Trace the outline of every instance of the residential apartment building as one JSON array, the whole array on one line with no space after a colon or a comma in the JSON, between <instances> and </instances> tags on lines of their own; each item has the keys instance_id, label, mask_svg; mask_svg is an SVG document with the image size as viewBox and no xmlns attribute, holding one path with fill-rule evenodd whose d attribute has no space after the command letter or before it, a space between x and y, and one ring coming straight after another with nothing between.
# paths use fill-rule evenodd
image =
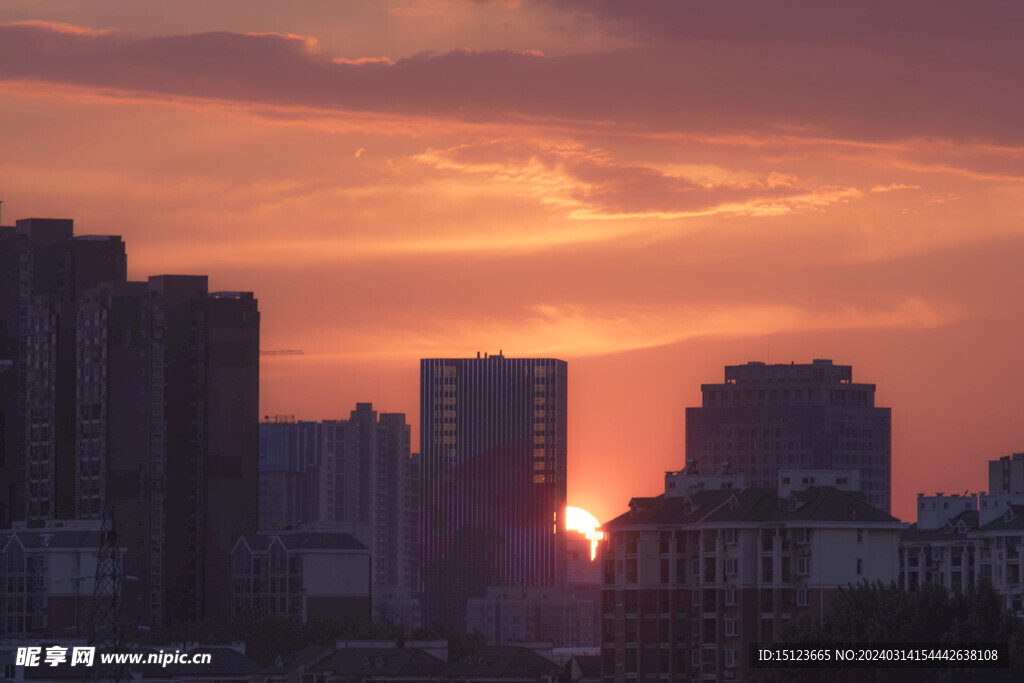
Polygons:
<instances>
[{"instance_id":1,"label":"residential apartment building","mask_svg":"<svg viewBox=\"0 0 1024 683\"><path fill-rule=\"evenodd\" d=\"M743 475L698 475L690 472L667 473L665 494L654 498L633 498L628 512L604 525L602 613L602 669L605 682L648 679L674 681L746 680L750 674L749 644L780 639L787 621L804 614L824 615L837 588L861 581L894 581L898 575L898 539L903 523L868 504L864 495L849 484L839 487L809 485L819 474L795 470L779 475L776 488L745 488Z\"/></svg>"},{"instance_id":2,"label":"residential apartment building","mask_svg":"<svg viewBox=\"0 0 1024 683\"><path fill-rule=\"evenodd\" d=\"M260 426L260 515L262 532L286 529L332 528L350 533L370 549L373 560L374 618L381 621L397 621L411 628L419 626L419 609L414 596L418 581L417 518L418 459L410 455L410 429L403 413L377 413L371 403L358 403L347 420L304 422L281 416L266 419Z\"/></svg>"},{"instance_id":3,"label":"residential apartment building","mask_svg":"<svg viewBox=\"0 0 1024 683\"><path fill-rule=\"evenodd\" d=\"M469 598L467 605L467 631L483 633L489 645L506 645L526 643L548 643L557 648L576 648L593 646L599 641L594 629L594 617L597 607L594 601L581 598L560 588L532 588L525 590L518 586L498 586L488 588L483 598Z\"/></svg>"},{"instance_id":4,"label":"residential apartment building","mask_svg":"<svg viewBox=\"0 0 1024 683\"><path fill-rule=\"evenodd\" d=\"M950 590L964 591L981 579L988 580L1003 597L1004 608L1024 619L1024 478L1019 474L1024 463L1024 454L1014 454L989 462L989 491L980 493L917 495L917 522L902 534L900 546L900 564L901 584L910 591L926 583L940 585Z\"/></svg>"},{"instance_id":5,"label":"residential apartment building","mask_svg":"<svg viewBox=\"0 0 1024 683\"><path fill-rule=\"evenodd\" d=\"M888 512L891 505L891 409L875 406L875 384L852 383L852 367L833 364L831 360L815 360L810 364L768 365L757 362L725 367L724 383L702 385L702 406L686 409L686 463L709 475L728 463L734 472L744 474L750 487L773 487L780 468L831 469L858 469L862 489L871 505Z\"/></svg>"},{"instance_id":6,"label":"residential apartment building","mask_svg":"<svg viewBox=\"0 0 1024 683\"><path fill-rule=\"evenodd\" d=\"M45 527L27 528L25 522L16 522L13 529L0 531L0 617L0 639L48 638L58 640L84 638L88 632L88 622L93 599L96 568L96 554L100 539L100 521L55 520Z\"/></svg>"},{"instance_id":7,"label":"residential apartment building","mask_svg":"<svg viewBox=\"0 0 1024 683\"><path fill-rule=\"evenodd\" d=\"M294 416L265 416L259 427L259 500L258 509L260 531L278 530L298 524L326 520L323 510L324 451L322 422L296 421Z\"/></svg>"},{"instance_id":8,"label":"residential apartment building","mask_svg":"<svg viewBox=\"0 0 1024 683\"><path fill-rule=\"evenodd\" d=\"M313 616L341 618L350 617L369 620L371 616L371 554L369 549L348 533L301 530L251 534L240 537L232 550L230 568L232 578L230 596L233 614L241 614L251 611L263 611L304 621Z\"/></svg>"},{"instance_id":9,"label":"residential apartment building","mask_svg":"<svg viewBox=\"0 0 1024 683\"><path fill-rule=\"evenodd\" d=\"M20 398L25 423L20 430L23 437L18 446L24 469L24 508L19 518L38 523L75 517L76 461L76 385L79 341L78 310L84 292L106 281L125 282L127 265L124 242L117 236L73 236L73 221L61 219L27 219L17 221L15 241L20 237L30 245L23 253L28 255L27 263L18 264L27 271L29 299L19 301L20 314L29 313L17 333L19 337L21 378Z\"/></svg>"},{"instance_id":10,"label":"residential apartment building","mask_svg":"<svg viewBox=\"0 0 1024 683\"><path fill-rule=\"evenodd\" d=\"M126 550L125 571L136 579L125 586L124 605L131 634L138 625L157 631L168 623L229 615L230 551L239 535L257 530L257 435L259 384L259 314L254 296L247 292L209 292L206 276L155 276L144 282L127 282L125 245L118 236L74 236L72 220L28 219L0 231L0 261L5 267L0 313L0 502L5 524L24 519L30 527L48 526L56 519L100 520L108 506Z\"/></svg>"}]
</instances>

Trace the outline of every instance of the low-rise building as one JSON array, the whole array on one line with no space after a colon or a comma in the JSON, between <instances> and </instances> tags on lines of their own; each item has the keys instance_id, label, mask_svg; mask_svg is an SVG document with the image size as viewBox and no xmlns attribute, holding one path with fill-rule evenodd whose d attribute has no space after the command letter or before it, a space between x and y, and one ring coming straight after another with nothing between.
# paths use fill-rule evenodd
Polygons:
<instances>
[{"instance_id":1,"label":"low-rise building","mask_svg":"<svg viewBox=\"0 0 1024 683\"><path fill-rule=\"evenodd\" d=\"M93 598L96 557L100 539L100 520L70 520L52 522L45 527L27 529L24 522L14 522L14 528L0 532L0 617L0 638L46 638L59 639L84 637L88 630L88 621Z\"/></svg>"},{"instance_id":2,"label":"low-rise building","mask_svg":"<svg viewBox=\"0 0 1024 683\"><path fill-rule=\"evenodd\" d=\"M902 533L900 547L900 574L902 587L912 590L926 583L940 585L950 590L963 591L982 579L988 580L1003 597L1005 609L1024 619L1024 485L1019 474L1024 455L1018 453L989 462L989 492L948 495L940 493L930 496L918 494L916 523Z\"/></svg>"},{"instance_id":3,"label":"low-rise building","mask_svg":"<svg viewBox=\"0 0 1024 683\"><path fill-rule=\"evenodd\" d=\"M778 475L790 479L777 489L743 488L742 478L725 472L710 476L672 472L666 475L666 494L653 498L633 498L628 512L604 525L602 606L602 668L605 682L644 679L681 681L746 679L749 644L780 640L787 622L803 614L823 617L835 590L862 581L892 581L897 578L899 533L905 524L868 504L862 492L809 484L814 474L792 469Z\"/></svg>"},{"instance_id":4,"label":"low-rise building","mask_svg":"<svg viewBox=\"0 0 1024 683\"><path fill-rule=\"evenodd\" d=\"M534 642L545 642L559 648L591 646L598 641L593 629L595 605L592 600L587 600L557 588L529 588L525 590L518 586L489 587L484 598L470 598L467 604L467 631L480 631L491 645L507 645Z\"/></svg>"},{"instance_id":5,"label":"low-rise building","mask_svg":"<svg viewBox=\"0 0 1024 683\"><path fill-rule=\"evenodd\" d=\"M350 534L340 532L299 530L245 535L238 539L232 552L232 609L236 614L254 610L270 612L306 621L310 616L318 615L337 617L351 616L369 620L371 616L371 554L369 549Z\"/></svg>"}]
</instances>

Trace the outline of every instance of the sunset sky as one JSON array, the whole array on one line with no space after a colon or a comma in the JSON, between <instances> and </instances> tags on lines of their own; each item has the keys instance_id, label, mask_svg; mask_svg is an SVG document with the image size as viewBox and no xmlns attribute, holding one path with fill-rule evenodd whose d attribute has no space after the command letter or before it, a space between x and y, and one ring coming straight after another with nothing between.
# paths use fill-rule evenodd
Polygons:
<instances>
[{"instance_id":1,"label":"sunset sky","mask_svg":"<svg viewBox=\"0 0 1024 683\"><path fill-rule=\"evenodd\" d=\"M261 412L310 419L345 417L357 401L372 401L378 410L407 413L418 446L418 358L504 351L506 356L553 356L569 361L569 502L605 521L625 508L631 496L659 493L664 471L683 467L684 407L700 404L700 383L721 382L726 363L831 360L853 366L854 381L876 383L878 404L892 408L894 513L913 522L915 493L987 488L985 462L1024 446L1024 4L943 0L861 1L379 0L4 1L0 6L0 189L4 225L26 217L74 217L78 234L123 234L132 279L163 273L209 273L212 289L253 290L260 301L264 348L304 349L305 355L263 359Z\"/></svg>"}]
</instances>

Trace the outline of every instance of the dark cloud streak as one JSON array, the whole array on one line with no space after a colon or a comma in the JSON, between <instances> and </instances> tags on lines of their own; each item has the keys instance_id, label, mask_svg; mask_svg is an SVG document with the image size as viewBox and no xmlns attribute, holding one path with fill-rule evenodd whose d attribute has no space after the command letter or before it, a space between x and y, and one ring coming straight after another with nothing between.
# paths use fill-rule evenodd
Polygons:
<instances>
[{"instance_id":1,"label":"dark cloud streak","mask_svg":"<svg viewBox=\"0 0 1024 683\"><path fill-rule=\"evenodd\" d=\"M730 34L724 18L714 15L706 32L683 21L687 15L664 10L666 32L676 19L681 33L648 46L599 54L553 57L508 51L428 53L388 63L337 63L301 37L220 32L133 40L123 34L77 34L37 25L0 25L0 80L27 80L155 94L350 111L391 113L481 121L504 121L535 117L608 122L653 131L764 133L798 129L812 135L871 140L931 137L1011 143L1023 142L1024 94L1016 85L1024 81L1024 42L1006 40L1007 28L969 19L958 51L940 39L900 39L899 32L879 32L861 40L856 29L846 29L845 40L827 41L809 25L786 26L778 16L755 32L759 15L740 19ZM649 12L633 9L632 20L638 26L655 26L655 5L641 3ZM594 3L594 7L621 22L628 11L615 3Z\"/></svg>"}]
</instances>

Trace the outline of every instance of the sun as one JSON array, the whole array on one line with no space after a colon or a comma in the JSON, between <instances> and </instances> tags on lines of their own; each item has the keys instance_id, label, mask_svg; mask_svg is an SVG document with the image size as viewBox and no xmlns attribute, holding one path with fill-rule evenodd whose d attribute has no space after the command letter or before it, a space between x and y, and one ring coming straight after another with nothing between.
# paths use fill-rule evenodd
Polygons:
<instances>
[{"instance_id":1,"label":"sun","mask_svg":"<svg viewBox=\"0 0 1024 683\"><path fill-rule=\"evenodd\" d=\"M591 541L591 560L596 559L596 551L598 542L604 537L604 533L600 529L600 524L594 516L582 509L571 506L567 506L566 511L566 529L573 530L583 533L587 539Z\"/></svg>"}]
</instances>

